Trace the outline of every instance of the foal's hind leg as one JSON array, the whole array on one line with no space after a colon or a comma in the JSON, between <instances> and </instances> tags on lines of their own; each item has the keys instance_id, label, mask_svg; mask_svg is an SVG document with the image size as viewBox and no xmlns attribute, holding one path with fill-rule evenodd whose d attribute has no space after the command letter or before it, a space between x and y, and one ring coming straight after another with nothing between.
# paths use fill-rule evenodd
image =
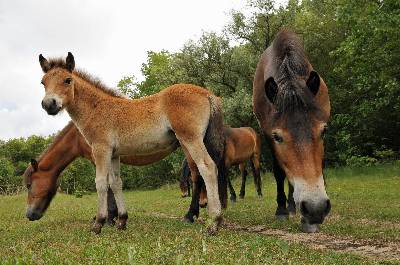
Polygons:
<instances>
[{"instance_id":1,"label":"foal's hind leg","mask_svg":"<svg viewBox=\"0 0 400 265\"><path fill-rule=\"evenodd\" d=\"M181 143L189 153L191 157L196 164L199 171L204 180L206 186L208 201L208 210L209 220L207 226L208 232L211 234L215 234L222 219L221 205L218 192L217 171L217 167L214 162L209 155L203 142L202 138L198 138L189 142L183 141Z\"/></svg>"},{"instance_id":2,"label":"foal's hind leg","mask_svg":"<svg viewBox=\"0 0 400 265\"><path fill-rule=\"evenodd\" d=\"M123 198L122 189L122 181L120 175L120 161L119 157L117 158L113 158L112 161L112 169L114 169L110 172L109 179L109 184L114 194L118 210L118 219L117 228L121 230L125 229L126 227L126 223L128 216Z\"/></svg>"},{"instance_id":3,"label":"foal's hind leg","mask_svg":"<svg viewBox=\"0 0 400 265\"><path fill-rule=\"evenodd\" d=\"M246 166L246 162L244 162L239 164L239 168L241 173L241 180L242 178L240 193L239 195L241 199L243 199L245 195L245 191L246 179L248 172L247 174Z\"/></svg>"},{"instance_id":4,"label":"foal's hind leg","mask_svg":"<svg viewBox=\"0 0 400 265\"><path fill-rule=\"evenodd\" d=\"M255 185L257 193L259 197L262 197L262 188L260 172L260 167L259 156L256 154L254 154L250 162L253 174L254 180Z\"/></svg>"}]
</instances>

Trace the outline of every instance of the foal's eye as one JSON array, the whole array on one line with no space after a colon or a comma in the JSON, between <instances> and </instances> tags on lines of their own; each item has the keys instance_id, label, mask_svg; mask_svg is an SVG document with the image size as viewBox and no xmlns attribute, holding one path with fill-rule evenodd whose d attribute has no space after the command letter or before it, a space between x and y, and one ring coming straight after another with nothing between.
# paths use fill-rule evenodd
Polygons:
<instances>
[{"instance_id":1,"label":"foal's eye","mask_svg":"<svg viewBox=\"0 0 400 265\"><path fill-rule=\"evenodd\" d=\"M279 135L277 133L273 133L272 136L273 140L278 143L282 143L283 142L283 138Z\"/></svg>"},{"instance_id":2,"label":"foal's eye","mask_svg":"<svg viewBox=\"0 0 400 265\"><path fill-rule=\"evenodd\" d=\"M32 184L28 183L27 182L26 187L29 191L31 189L31 185Z\"/></svg>"},{"instance_id":3,"label":"foal's eye","mask_svg":"<svg viewBox=\"0 0 400 265\"><path fill-rule=\"evenodd\" d=\"M44 87L44 82L42 81L41 82L41 83Z\"/></svg>"},{"instance_id":4,"label":"foal's eye","mask_svg":"<svg viewBox=\"0 0 400 265\"><path fill-rule=\"evenodd\" d=\"M69 85L71 83L72 79L73 78L66 78L64 82L64 83Z\"/></svg>"}]
</instances>

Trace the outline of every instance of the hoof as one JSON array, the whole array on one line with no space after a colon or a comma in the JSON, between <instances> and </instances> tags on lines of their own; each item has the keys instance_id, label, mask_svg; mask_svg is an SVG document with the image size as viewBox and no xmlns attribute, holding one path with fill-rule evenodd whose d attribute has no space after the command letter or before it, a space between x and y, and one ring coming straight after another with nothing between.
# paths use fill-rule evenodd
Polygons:
<instances>
[{"instance_id":1,"label":"hoof","mask_svg":"<svg viewBox=\"0 0 400 265\"><path fill-rule=\"evenodd\" d=\"M108 225L111 226L115 226L116 223L114 219L108 219L107 222Z\"/></svg>"},{"instance_id":2,"label":"hoof","mask_svg":"<svg viewBox=\"0 0 400 265\"><path fill-rule=\"evenodd\" d=\"M263 194L262 193L258 193L258 198L262 198L263 196Z\"/></svg>"},{"instance_id":3,"label":"hoof","mask_svg":"<svg viewBox=\"0 0 400 265\"><path fill-rule=\"evenodd\" d=\"M183 222L188 223L194 223L194 215L193 215L189 213L187 213L182 219Z\"/></svg>"},{"instance_id":4,"label":"hoof","mask_svg":"<svg viewBox=\"0 0 400 265\"><path fill-rule=\"evenodd\" d=\"M119 215L118 219L117 228L119 230L125 230L126 228L127 221L128 217L128 214L126 213L122 213L124 214Z\"/></svg>"},{"instance_id":5,"label":"hoof","mask_svg":"<svg viewBox=\"0 0 400 265\"><path fill-rule=\"evenodd\" d=\"M290 207L289 205L288 210L290 216L295 216L296 214L296 208L294 207Z\"/></svg>"},{"instance_id":6,"label":"hoof","mask_svg":"<svg viewBox=\"0 0 400 265\"><path fill-rule=\"evenodd\" d=\"M100 234L101 233L102 225L102 224L95 222L92 227L91 231L96 234Z\"/></svg>"},{"instance_id":7,"label":"hoof","mask_svg":"<svg viewBox=\"0 0 400 265\"><path fill-rule=\"evenodd\" d=\"M122 221L118 221L117 228L119 230L126 230L126 220L124 221L120 220Z\"/></svg>"},{"instance_id":8,"label":"hoof","mask_svg":"<svg viewBox=\"0 0 400 265\"><path fill-rule=\"evenodd\" d=\"M230 199L231 203L235 203L236 201L236 196L231 196Z\"/></svg>"},{"instance_id":9,"label":"hoof","mask_svg":"<svg viewBox=\"0 0 400 265\"><path fill-rule=\"evenodd\" d=\"M206 223L207 225L207 234L210 235L216 235L218 231L220 225L222 221L222 216L218 217L213 220L214 219L208 219Z\"/></svg>"},{"instance_id":10,"label":"hoof","mask_svg":"<svg viewBox=\"0 0 400 265\"><path fill-rule=\"evenodd\" d=\"M244 194L240 194L239 197L240 199L244 199L245 195Z\"/></svg>"}]
</instances>

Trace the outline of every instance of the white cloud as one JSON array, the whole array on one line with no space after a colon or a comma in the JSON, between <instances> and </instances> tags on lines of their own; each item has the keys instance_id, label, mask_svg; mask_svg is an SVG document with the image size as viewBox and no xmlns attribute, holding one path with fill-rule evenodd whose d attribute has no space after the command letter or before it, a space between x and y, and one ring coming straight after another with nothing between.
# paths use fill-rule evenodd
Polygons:
<instances>
[{"instance_id":1,"label":"white cloud","mask_svg":"<svg viewBox=\"0 0 400 265\"><path fill-rule=\"evenodd\" d=\"M50 117L41 109L40 102L44 94L43 88L40 84L42 73L37 59L40 53L47 57L56 56L65 56L69 50L74 53L76 65L99 77L108 85L115 86L122 76L133 74L139 77L141 64L146 61L147 51L165 49L177 52L188 39L199 37L203 31L220 31L229 20L229 10L244 6L246 1L213 0L191 1L176 0L164 1L117 1L75 0L63 1L41 0L34 1L12 0L0 0L0 138L5 139L35 134L46 135L53 133L65 126L69 118L67 114Z\"/></svg>"}]
</instances>

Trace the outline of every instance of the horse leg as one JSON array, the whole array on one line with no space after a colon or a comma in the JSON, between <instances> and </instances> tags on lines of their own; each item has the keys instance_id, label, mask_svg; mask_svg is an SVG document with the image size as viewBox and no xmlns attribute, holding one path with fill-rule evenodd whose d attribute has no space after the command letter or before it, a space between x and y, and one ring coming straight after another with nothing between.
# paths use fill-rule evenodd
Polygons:
<instances>
[{"instance_id":1,"label":"horse leg","mask_svg":"<svg viewBox=\"0 0 400 265\"><path fill-rule=\"evenodd\" d=\"M243 199L245 195L245 192L246 178L248 174L247 169L246 171L246 166L245 162L239 164L239 168L241 173L241 187L239 195L240 198Z\"/></svg>"},{"instance_id":2,"label":"horse leg","mask_svg":"<svg viewBox=\"0 0 400 265\"><path fill-rule=\"evenodd\" d=\"M279 165L278 162L274 156L273 161L273 169L276 182L277 186L277 202L278 206L275 214L278 219L288 219L289 214L287 209L286 206L286 197L284 189L284 181L286 177L286 176L283 170Z\"/></svg>"},{"instance_id":3,"label":"horse leg","mask_svg":"<svg viewBox=\"0 0 400 265\"><path fill-rule=\"evenodd\" d=\"M99 234L105 222L107 215L107 198L108 184L107 177L109 173L112 169L111 162L111 151L104 148L99 148L93 147L93 156L95 161L96 167L96 176L95 180L98 197L98 207L97 212L96 219L92 227L92 231L97 234Z\"/></svg>"},{"instance_id":4,"label":"horse leg","mask_svg":"<svg viewBox=\"0 0 400 265\"><path fill-rule=\"evenodd\" d=\"M194 223L194 216L199 217L199 203L200 193L201 189L204 184L203 180L199 174L196 165L189 155L186 155L187 151L183 148L184 151L187 159L189 168L190 168L192 183L192 198L190 206L188 211L184 217L182 221Z\"/></svg>"},{"instance_id":5,"label":"horse leg","mask_svg":"<svg viewBox=\"0 0 400 265\"><path fill-rule=\"evenodd\" d=\"M107 199L107 205L108 211L107 222L110 226L114 226L115 224L115 218L118 217L118 210L115 199L114 194L112 191L112 190L109 186L108 190Z\"/></svg>"},{"instance_id":6,"label":"horse leg","mask_svg":"<svg viewBox=\"0 0 400 265\"><path fill-rule=\"evenodd\" d=\"M198 182L198 187L200 191L199 200L199 205L201 208L205 208L207 206L208 202L207 193L206 188L204 184L204 180L203 180L200 175L200 178Z\"/></svg>"},{"instance_id":7,"label":"horse leg","mask_svg":"<svg viewBox=\"0 0 400 265\"><path fill-rule=\"evenodd\" d=\"M185 158L182 163L182 171L180 179L180 187L182 195L181 196L182 198L190 196L190 192L189 179L190 171L187 160Z\"/></svg>"},{"instance_id":8,"label":"horse leg","mask_svg":"<svg viewBox=\"0 0 400 265\"><path fill-rule=\"evenodd\" d=\"M296 215L296 207L295 202L293 196L294 189L293 185L289 182L288 183L289 188L288 199L288 211L290 215Z\"/></svg>"},{"instance_id":9,"label":"horse leg","mask_svg":"<svg viewBox=\"0 0 400 265\"><path fill-rule=\"evenodd\" d=\"M236 202L236 194L233 186L231 182L231 178L228 176L227 178L229 190L230 192L230 200L232 203Z\"/></svg>"},{"instance_id":10,"label":"horse leg","mask_svg":"<svg viewBox=\"0 0 400 265\"><path fill-rule=\"evenodd\" d=\"M120 176L120 158L118 157L112 159L112 170L110 175L109 176L109 184L114 194L118 210L118 218L117 229L122 230L126 229L126 224L128 217L127 211L125 205L123 198L122 187L123 185L122 180Z\"/></svg>"},{"instance_id":11,"label":"horse leg","mask_svg":"<svg viewBox=\"0 0 400 265\"><path fill-rule=\"evenodd\" d=\"M251 160L250 162L253 174L254 180L255 185L257 193L259 197L262 197L262 188L260 172L260 168L259 157L258 155L254 155Z\"/></svg>"},{"instance_id":12,"label":"horse leg","mask_svg":"<svg viewBox=\"0 0 400 265\"><path fill-rule=\"evenodd\" d=\"M208 153L204 144L202 138L198 138L189 142L184 141L182 144L189 153L194 162L195 162L201 176L202 176L206 186L208 202L208 211L209 219L207 223L207 229L210 234L214 234L218 231L218 227L222 220L222 216L221 203L219 198L217 177L218 171L216 165Z\"/></svg>"}]
</instances>

